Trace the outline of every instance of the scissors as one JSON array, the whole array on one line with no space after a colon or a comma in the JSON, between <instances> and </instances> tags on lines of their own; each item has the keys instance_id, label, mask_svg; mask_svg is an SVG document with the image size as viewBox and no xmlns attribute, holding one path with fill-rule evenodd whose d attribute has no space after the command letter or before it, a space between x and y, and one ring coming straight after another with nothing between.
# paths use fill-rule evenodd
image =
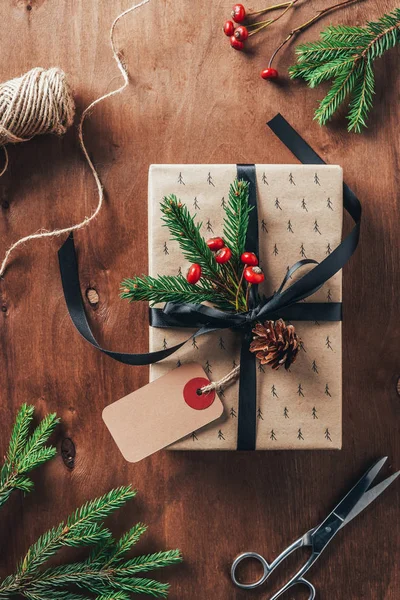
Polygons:
<instances>
[{"instance_id":1,"label":"scissors","mask_svg":"<svg viewBox=\"0 0 400 600\"><path fill-rule=\"evenodd\" d=\"M289 579L285 585L269 599L276 600L289 589L298 584L303 584L310 589L309 600L314 600L316 595L316 589L304 576L319 557L322 552L337 533L372 502L400 475L400 470L372 488L370 487L376 477L388 458L384 457L373 464L358 482L339 503L320 525L310 530L284 550L270 565L264 557L255 552L246 552L241 554L233 561L231 569L231 577L234 584L243 589L254 589L263 585L274 570L291 554L300 548L311 547L311 555L305 563L294 576ZM238 581L236 573L240 563L247 559L255 559L263 566L263 574L258 581L250 583L242 583Z\"/></svg>"}]
</instances>

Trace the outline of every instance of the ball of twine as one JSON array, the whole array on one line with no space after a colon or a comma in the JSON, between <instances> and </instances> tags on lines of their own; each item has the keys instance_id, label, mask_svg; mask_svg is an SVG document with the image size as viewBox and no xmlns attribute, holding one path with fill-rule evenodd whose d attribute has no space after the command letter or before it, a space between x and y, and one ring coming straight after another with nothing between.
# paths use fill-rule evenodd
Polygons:
<instances>
[{"instance_id":1,"label":"ball of twine","mask_svg":"<svg viewBox=\"0 0 400 600\"><path fill-rule=\"evenodd\" d=\"M64 72L58 68L45 69L34 68L23 76L9 81L0 85L0 145L5 151L6 163L0 176L6 171L8 163L8 157L5 144L9 142L16 143L26 141L39 134L52 133L62 135L73 122L75 107L73 97ZM123 78L123 84L115 90L110 91L91 102L82 113L78 125L78 137L82 152L95 181L98 194L98 202L92 213L76 224L50 231L43 229L19 239L8 249L0 266L0 278L3 277L10 255L19 246L29 241L58 236L82 229L98 216L104 202L104 190L98 173L90 157L84 141L83 132L83 125L86 118L97 105L103 101L123 92L129 84L128 72L115 45L114 36L117 23L128 14L148 3L150 0L141 0L139 3L127 9L115 18L110 29L110 41L112 53Z\"/></svg>"},{"instance_id":2,"label":"ball of twine","mask_svg":"<svg viewBox=\"0 0 400 600\"><path fill-rule=\"evenodd\" d=\"M0 146L9 143L18 143L26 141L37 135L52 133L62 136L72 124L75 112L75 103L65 74L60 68L51 68L47 70L37 66L20 77L12 79L0 85Z\"/></svg>"}]
</instances>

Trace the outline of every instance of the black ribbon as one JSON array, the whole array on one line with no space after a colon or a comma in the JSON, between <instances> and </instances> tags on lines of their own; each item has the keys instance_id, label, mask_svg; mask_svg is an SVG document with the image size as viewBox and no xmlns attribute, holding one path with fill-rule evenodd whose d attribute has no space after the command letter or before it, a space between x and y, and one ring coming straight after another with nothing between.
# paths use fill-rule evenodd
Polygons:
<instances>
[{"instance_id":1,"label":"black ribbon","mask_svg":"<svg viewBox=\"0 0 400 600\"><path fill-rule=\"evenodd\" d=\"M254 356L249 351L252 324L256 321L281 318L292 320L315 320L334 321L341 320L341 303L298 303L310 296L343 267L356 248L359 237L361 213L361 206L355 194L344 184L344 206L355 222L355 227L334 251L319 264L310 259L299 261L288 270L278 290L269 298L259 298L256 285L252 295L249 312L233 314L202 305L167 303L163 309L150 309L150 326L165 328L188 327L200 328L185 341L170 348L142 354L120 353L102 348L94 337L86 317L80 287L78 266L72 233L58 252L61 277L65 299L70 317L81 335L95 347L112 358L125 364L138 365L152 364L170 356L191 339L214 331L230 328L240 331L242 335L241 358L241 372L239 386L238 449L254 450L256 442L256 373ZM277 136L304 164L326 164L279 114L267 124ZM237 165L238 177L250 182L249 201L254 208L251 212L245 248L258 254L258 227L255 165ZM312 270L285 289L286 284L295 271L308 264L317 264Z\"/></svg>"}]
</instances>

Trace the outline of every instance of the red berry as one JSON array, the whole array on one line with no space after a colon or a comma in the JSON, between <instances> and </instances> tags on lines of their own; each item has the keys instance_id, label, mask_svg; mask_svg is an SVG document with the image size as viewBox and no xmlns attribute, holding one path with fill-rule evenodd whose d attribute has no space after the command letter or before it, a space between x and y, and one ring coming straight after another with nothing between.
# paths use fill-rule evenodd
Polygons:
<instances>
[{"instance_id":1,"label":"red berry","mask_svg":"<svg viewBox=\"0 0 400 600\"><path fill-rule=\"evenodd\" d=\"M196 284L199 280L201 278L202 270L201 272L201 267L200 265L195 263L190 266L187 273L186 278L189 284Z\"/></svg>"},{"instance_id":2,"label":"red berry","mask_svg":"<svg viewBox=\"0 0 400 600\"><path fill-rule=\"evenodd\" d=\"M234 31L234 36L235 36L237 40L244 41L248 38L249 34L248 29L244 26L240 25L242 26L237 27L235 33Z\"/></svg>"},{"instance_id":3,"label":"red berry","mask_svg":"<svg viewBox=\"0 0 400 600\"><path fill-rule=\"evenodd\" d=\"M241 262L247 265L253 266L257 266L258 264L258 259L256 255L254 253L245 251L241 256Z\"/></svg>"},{"instance_id":4,"label":"red berry","mask_svg":"<svg viewBox=\"0 0 400 600\"><path fill-rule=\"evenodd\" d=\"M233 35L235 31L235 27L233 22L229 20L225 22L223 29L225 35L229 37Z\"/></svg>"},{"instance_id":5,"label":"red berry","mask_svg":"<svg viewBox=\"0 0 400 600\"><path fill-rule=\"evenodd\" d=\"M261 77L266 80L273 79L277 79L279 75L277 70L273 68L265 68L261 73Z\"/></svg>"},{"instance_id":6,"label":"red berry","mask_svg":"<svg viewBox=\"0 0 400 600\"><path fill-rule=\"evenodd\" d=\"M236 38L233 34L230 38L230 42L232 47L235 49L240 51L244 49L244 43Z\"/></svg>"},{"instance_id":7,"label":"red berry","mask_svg":"<svg viewBox=\"0 0 400 600\"><path fill-rule=\"evenodd\" d=\"M223 264L227 262L231 259L232 253L229 247L222 247L215 255L215 259L218 264Z\"/></svg>"},{"instance_id":8,"label":"red berry","mask_svg":"<svg viewBox=\"0 0 400 600\"><path fill-rule=\"evenodd\" d=\"M252 267L246 267L244 273L244 277L249 283L253 284L257 284L261 283L265 279L264 275L262 271L259 267L255 266L250 266Z\"/></svg>"},{"instance_id":9,"label":"red berry","mask_svg":"<svg viewBox=\"0 0 400 600\"><path fill-rule=\"evenodd\" d=\"M211 251L216 251L222 249L224 246L224 242L222 238L220 237L213 237L206 241L207 246L208 246Z\"/></svg>"},{"instance_id":10,"label":"red berry","mask_svg":"<svg viewBox=\"0 0 400 600\"><path fill-rule=\"evenodd\" d=\"M244 20L246 16L246 11L243 5L241 4L235 4L233 7L232 12L231 14L234 21L238 23L242 23Z\"/></svg>"}]
</instances>

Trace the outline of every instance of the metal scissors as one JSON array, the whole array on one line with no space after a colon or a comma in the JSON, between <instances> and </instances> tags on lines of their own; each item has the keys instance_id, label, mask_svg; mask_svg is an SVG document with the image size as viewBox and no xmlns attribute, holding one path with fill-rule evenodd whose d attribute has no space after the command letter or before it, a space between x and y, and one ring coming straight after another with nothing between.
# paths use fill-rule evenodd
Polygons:
<instances>
[{"instance_id":1,"label":"metal scissors","mask_svg":"<svg viewBox=\"0 0 400 600\"><path fill-rule=\"evenodd\" d=\"M388 458L384 457L373 464L363 476L319 526L310 530L284 550L270 565L264 557L255 552L246 552L241 554L233 561L231 569L231 577L234 584L243 589L254 589L263 585L274 570L291 554L299 548L311 547L311 555L305 563L294 576L289 579L285 585L272 596L269 600L276 600L289 589L298 584L306 585L310 591L309 600L315 600L316 590L312 583L305 579L304 576L340 529L346 525L372 502L400 475L400 470L372 488L370 487L376 477ZM263 568L263 574L260 579L252 583L241 583L237 578L237 570L241 562L250 558L259 561Z\"/></svg>"}]
</instances>

